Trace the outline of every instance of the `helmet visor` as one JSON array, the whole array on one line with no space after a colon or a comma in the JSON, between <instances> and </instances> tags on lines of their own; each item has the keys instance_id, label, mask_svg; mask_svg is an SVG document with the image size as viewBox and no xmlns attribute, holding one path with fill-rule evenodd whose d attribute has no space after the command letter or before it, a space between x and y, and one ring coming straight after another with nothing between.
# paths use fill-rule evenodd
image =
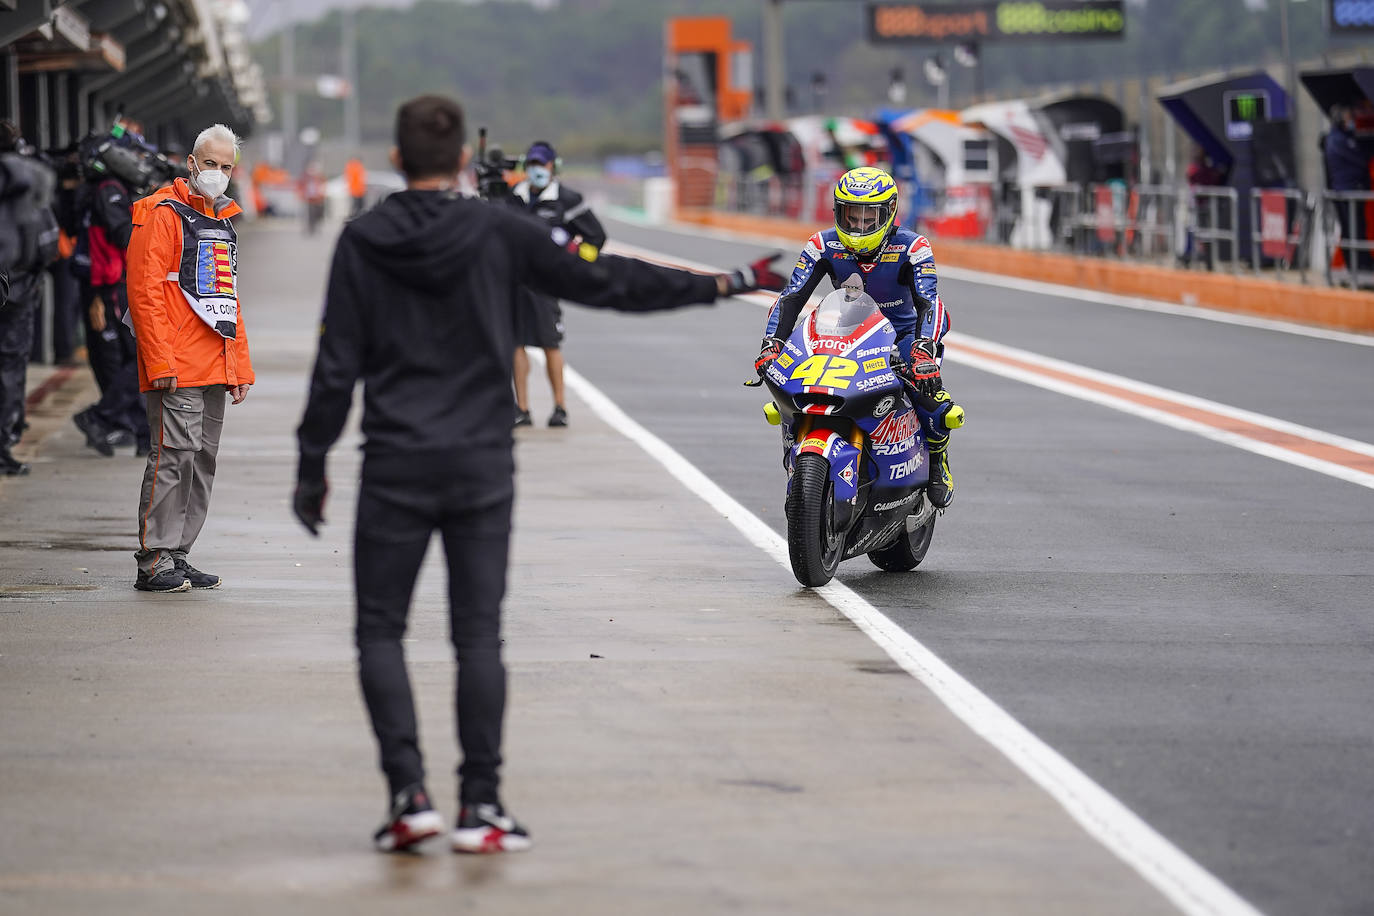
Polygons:
<instances>
[{"instance_id":1,"label":"helmet visor","mask_svg":"<svg viewBox=\"0 0 1374 916\"><path fill-rule=\"evenodd\" d=\"M880 230L888 221L892 213L893 201L878 203L858 203L838 201L835 204L835 221L838 228L847 233L860 236L871 234Z\"/></svg>"}]
</instances>

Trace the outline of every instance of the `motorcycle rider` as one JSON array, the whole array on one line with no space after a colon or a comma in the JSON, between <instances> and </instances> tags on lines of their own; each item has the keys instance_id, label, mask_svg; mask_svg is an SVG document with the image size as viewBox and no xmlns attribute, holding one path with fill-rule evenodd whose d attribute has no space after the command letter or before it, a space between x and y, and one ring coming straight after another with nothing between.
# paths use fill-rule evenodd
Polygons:
<instances>
[{"instance_id":1,"label":"motorcycle rider","mask_svg":"<svg viewBox=\"0 0 1374 916\"><path fill-rule=\"evenodd\" d=\"M930 455L928 498L936 508L944 509L952 502L954 487L948 456L949 429L944 421L953 403L940 378L941 341L951 323L937 289L938 280L931 245L924 236L896 224L898 189L891 175L875 167L858 167L843 174L834 188L834 226L813 234L798 258L792 276L769 313L761 349L754 366L760 376L779 354L813 291L825 276L837 287L856 277L898 334L893 369L918 394L914 401Z\"/></svg>"}]
</instances>

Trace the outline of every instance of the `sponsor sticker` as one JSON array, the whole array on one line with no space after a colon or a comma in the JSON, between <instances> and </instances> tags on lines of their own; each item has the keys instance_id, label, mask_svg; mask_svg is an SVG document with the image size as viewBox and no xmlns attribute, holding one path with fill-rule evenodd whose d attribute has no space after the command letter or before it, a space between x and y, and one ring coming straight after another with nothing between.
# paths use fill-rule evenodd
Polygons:
<instances>
[{"instance_id":1,"label":"sponsor sticker","mask_svg":"<svg viewBox=\"0 0 1374 916\"><path fill-rule=\"evenodd\" d=\"M894 481L903 479L917 472L923 463L923 454L919 452L904 463L892 465L889 469L889 479Z\"/></svg>"},{"instance_id":2,"label":"sponsor sticker","mask_svg":"<svg viewBox=\"0 0 1374 916\"><path fill-rule=\"evenodd\" d=\"M882 398L875 406L873 410L873 417L880 418L891 412L896 404L896 397L890 395Z\"/></svg>"},{"instance_id":3,"label":"sponsor sticker","mask_svg":"<svg viewBox=\"0 0 1374 916\"><path fill-rule=\"evenodd\" d=\"M776 384L780 386L785 385L788 379L786 375L776 366L775 361L768 364L765 375Z\"/></svg>"},{"instance_id":4,"label":"sponsor sticker","mask_svg":"<svg viewBox=\"0 0 1374 916\"><path fill-rule=\"evenodd\" d=\"M919 493L913 493L899 500L876 504L872 509L876 512L884 512L904 507L914 501L917 497Z\"/></svg>"},{"instance_id":5,"label":"sponsor sticker","mask_svg":"<svg viewBox=\"0 0 1374 916\"><path fill-rule=\"evenodd\" d=\"M801 449L814 448L824 451L827 445L827 438L813 437L806 438L801 444Z\"/></svg>"},{"instance_id":6,"label":"sponsor sticker","mask_svg":"<svg viewBox=\"0 0 1374 916\"><path fill-rule=\"evenodd\" d=\"M827 247L838 250L844 250L845 248L844 244L838 241L832 240L827 242Z\"/></svg>"},{"instance_id":7,"label":"sponsor sticker","mask_svg":"<svg viewBox=\"0 0 1374 916\"><path fill-rule=\"evenodd\" d=\"M897 380L895 374L888 372L883 374L860 380L856 383L856 388L861 391L889 386L895 384Z\"/></svg>"},{"instance_id":8,"label":"sponsor sticker","mask_svg":"<svg viewBox=\"0 0 1374 916\"><path fill-rule=\"evenodd\" d=\"M875 444L897 444L915 436L918 426L918 421L914 410L908 410L901 413L893 413L886 417L874 430L870 437L871 442Z\"/></svg>"},{"instance_id":9,"label":"sponsor sticker","mask_svg":"<svg viewBox=\"0 0 1374 916\"><path fill-rule=\"evenodd\" d=\"M884 252L892 252L903 253L907 251L907 244L890 244L883 248Z\"/></svg>"},{"instance_id":10,"label":"sponsor sticker","mask_svg":"<svg viewBox=\"0 0 1374 916\"><path fill-rule=\"evenodd\" d=\"M789 339L784 343L785 349L798 356L802 355L802 351L799 346Z\"/></svg>"},{"instance_id":11,"label":"sponsor sticker","mask_svg":"<svg viewBox=\"0 0 1374 916\"><path fill-rule=\"evenodd\" d=\"M887 368L887 360L882 357L870 359L863 362L863 371L868 372L880 371Z\"/></svg>"},{"instance_id":12,"label":"sponsor sticker","mask_svg":"<svg viewBox=\"0 0 1374 916\"><path fill-rule=\"evenodd\" d=\"M812 341L812 349L816 352L832 352L843 353L850 347L850 341L840 338L818 338Z\"/></svg>"},{"instance_id":13,"label":"sponsor sticker","mask_svg":"<svg viewBox=\"0 0 1374 916\"><path fill-rule=\"evenodd\" d=\"M900 261L901 257L900 253L885 253L880 256L880 262L896 262Z\"/></svg>"},{"instance_id":14,"label":"sponsor sticker","mask_svg":"<svg viewBox=\"0 0 1374 916\"><path fill-rule=\"evenodd\" d=\"M871 447L875 455L890 456L901 455L915 447L915 436L895 444L873 444Z\"/></svg>"},{"instance_id":15,"label":"sponsor sticker","mask_svg":"<svg viewBox=\"0 0 1374 916\"><path fill-rule=\"evenodd\" d=\"M919 269L919 274L922 276L935 276L937 272L935 266L932 264L924 264Z\"/></svg>"},{"instance_id":16,"label":"sponsor sticker","mask_svg":"<svg viewBox=\"0 0 1374 916\"><path fill-rule=\"evenodd\" d=\"M777 357L776 362L784 369L793 366L794 360L792 356L785 353Z\"/></svg>"},{"instance_id":17,"label":"sponsor sticker","mask_svg":"<svg viewBox=\"0 0 1374 916\"><path fill-rule=\"evenodd\" d=\"M799 257L794 267L794 270L806 270L809 266L808 260L804 257Z\"/></svg>"},{"instance_id":18,"label":"sponsor sticker","mask_svg":"<svg viewBox=\"0 0 1374 916\"><path fill-rule=\"evenodd\" d=\"M860 269L865 273L871 272L877 264L873 262L867 262L859 264Z\"/></svg>"},{"instance_id":19,"label":"sponsor sticker","mask_svg":"<svg viewBox=\"0 0 1374 916\"><path fill-rule=\"evenodd\" d=\"M840 472L839 477L847 484L852 484L854 476L855 475L853 462L852 461Z\"/></svg>"}]
</instances>

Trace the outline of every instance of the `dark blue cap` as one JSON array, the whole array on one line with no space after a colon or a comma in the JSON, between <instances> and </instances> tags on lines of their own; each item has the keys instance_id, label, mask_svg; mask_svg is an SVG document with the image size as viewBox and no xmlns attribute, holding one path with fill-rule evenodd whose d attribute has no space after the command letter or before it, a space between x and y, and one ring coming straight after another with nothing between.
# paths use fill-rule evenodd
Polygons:
<instances>
[{"instance_id":1,"label":"dark blue cap","mask_svg":"<svg viewBox=\"0 0 1374 916\"><path fill-rule=\"evenodd\" d=\"M544 141L536 141L530 147L525 156L525 162L551 164L557 161L557 153L552 145Z\"/></svg>"}]
</instances>

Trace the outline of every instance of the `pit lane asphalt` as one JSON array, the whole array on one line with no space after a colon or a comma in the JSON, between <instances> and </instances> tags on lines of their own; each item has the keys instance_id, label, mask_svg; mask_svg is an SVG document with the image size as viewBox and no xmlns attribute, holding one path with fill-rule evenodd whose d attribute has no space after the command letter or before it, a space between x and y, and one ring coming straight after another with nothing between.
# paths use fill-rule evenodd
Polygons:
<instances>
[{"instance_id":1,"label":"pit lane asphalt","mask_svg":"<svg viewBox=\"0 0 1374 916\"><path fill-rule=\"evenodd\" d=\"M87 450L69 418L94 392L84 372L40 404L21 454L35 463L31 477L0 480L0 910L6 916L395 912L745 914L913 913L1150 914L1173 912L1166 898L1090 837L1051 797L969 728L826 602L790 587L790 577L709 507L573 398L574 427L518 434L519 495L504 632L512 698L507 717L505 798L534 831L536 850L519 856L457 859L436 842L417 856L379 856L367 840L383 809L383 792L354 674L349 545L357 466L355 430L332 451L328 523L317 541L302 533L286 506L296 461L292 431L300 415L331 239L279 224L245 227L239 240L245 318L258 379L246 403L228 409L211 514L191 559L227 578L219 591L158 596L133 591L134 503L143 463L124 452L106 460ZM452 672L440 555L430 550L406 638L433 798L453 814ZM547 416L547 393L536 385L535 406Z\"/></svg>"},{"instance_id":2,"label":"pit lane asphalt","mask_svg":"<svg viewBox=\"0 0 1374 916\"><path fill-rule=\"evenodd\" d=\"M969 412L969 427L955 434L951 452L959 492L920 571L906 576L881 574L861 558L843 564L840 577L1241 895L1273 914L1374 912L1374 706L1374 492L1089 403L950 363L947 385ZM955 330L1368 442L1374 440L1374 348L947 279L941 285ZM762 328L764 309L737 301L714 308L645 317L632 322L573 307L566 310L568 361L636 418L780 532L784 481L777 435L762 419L760 389L743 389ZM772 247L610 221L611 238L676 257L724 267L747 260ZM781 609L805 596L789 584L776 594Z\"/></svg>"}]
</instances>

